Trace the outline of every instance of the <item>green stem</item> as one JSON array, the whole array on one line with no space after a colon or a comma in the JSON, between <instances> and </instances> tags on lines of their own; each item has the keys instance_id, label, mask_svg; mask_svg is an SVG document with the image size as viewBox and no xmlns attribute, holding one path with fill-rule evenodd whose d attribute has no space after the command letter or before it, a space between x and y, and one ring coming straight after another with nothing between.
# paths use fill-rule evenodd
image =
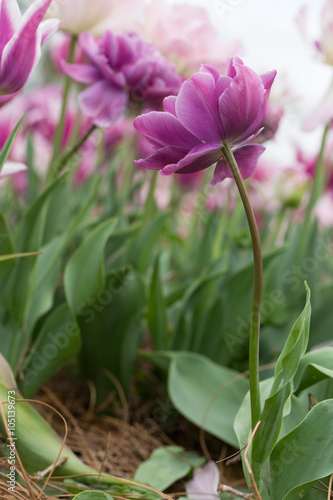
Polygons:
<instances>
[{"instance_id":1,"label":"green stem","mask_svg":"<svg viewBox=\"0 0 333 500\"><path fill-rule=\"evenodd\" d=\"M64 154L56 163L51 165L50 170L54 171L55 175L59 174L73 156L79 151L81 147L96 128L97 128L96 125L91 125L91 126L85 134L71 147L69 151Z\"/></svg>"},{"instance_id":2,"label":"green stem","mask_svg":"<svg viewBox=\"0 0 333 500\"><path fill-rule=\"evenodd\" d=\"M55 162L60 150L63 133L69 94L70 89L72 81L70 77L67 74L65 77L63 94L63 98L61 112L57 128L55 134L53 144L53 153L51 161L51 165ZM77 36L73 35L71 39L68 58L68 62L72 63L74 59L75 46L77 40Z\"/></svg>"},{"instance_id":3,"label":"green stem","mask_svg":"<svg viewBox=\"0 0 333 500\"><path fill-rule=\"evenodd\" d=\"M150 186L145 205L144 214L143 218L145 222L149 221L154 209L155 202L154 198L154 194L157 181L158 171L153 171Z\"/></svg>"},{"instance_id":4,"label":"green stem","mask_svg":"<svg viewBox=\"0 0 333 500\"><path fill-rule=\"evenodd\" d=\"M260 316L262 292L263 272L263 265L260 238L255 218L244 183L234 156L229 145L224 143L222 150L234 178L242 200L246 215L251 236L253 250L254 264L254 278L252 308L250 328L249 355L249 374L252 430L259 420L261 412L259 380L259 349L260 327Z\"/></svg>"}]
</instances>

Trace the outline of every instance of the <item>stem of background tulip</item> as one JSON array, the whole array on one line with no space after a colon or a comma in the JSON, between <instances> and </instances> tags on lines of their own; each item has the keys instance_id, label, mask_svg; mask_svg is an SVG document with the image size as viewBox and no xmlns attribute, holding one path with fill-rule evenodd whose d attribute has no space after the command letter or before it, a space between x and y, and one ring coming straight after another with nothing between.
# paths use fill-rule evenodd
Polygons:
<instances>
[{"instance_id":1,"label":"stem of background tulip","mask_svg":"<svg viewBox=\"0 0 333 500\"><path fill-rule=\"evenodd\" d=\"M74 144L72 148L61 157L55 163L51 165L50 170L54 171L55 176L58 175L67 164L72 157L79 151L82 146L92 133L97 127L96 125L91 125L91 126L85 134Z\"/></svg>"},{"instance_id":2,"label":"stem of background tulip","mask_svg":"<svg viewBox=\"0 0 333 500\"><path fill-rule=\"evenodd\" d=\"M316 163L312 188L310 199L307 208L304 221L302 225L302 232L298 249L298 253L296 257L296 264L302 260L304 248L305 248L309 235L309 225L311 221L312 213L314 207L318 199L324 190L325 184L323 164L323 158L326 139L328 131L330 127L330 123L325 126L324 130L319 154L318 159Z\"/></svg>"},{"instance_id":3,"label":"stem of background tulip","mask_svg":"<svg viewBox=\"0 0 333 500\"><path fill-rule=\"evenodd\" d=\"M71 87L72 79L66 75L64 82L63 96L61 112L57 128L55 134L53 144L53 153L51 161L51 164L53 164L58 155L61 145L67 106L70 88ZM68 58L68 63L72 63L74 59L74 54L77 37L76 35L72 35L70 43Z\"/></svg>"},{"instance_id":4,"label":"stem of background tulip","mask_svg":"<svg viewBox=\"0 0 333 500\"><path fill-rule=\"evenodd\" d=\"M154 198L154 194L157 180L158 171L153 171L152 174L149 190L146 200L145 205L144 214L143 218L144 222L148 222L151 218L152 213L154 209L155 202Z\"/></svg>"},{"instance_id":5,"label":"stem of background tulip","mask_svg":"<svg viewBox=\"0 0 333 500\"><path fill-rule=\"evenodd\" d=\"M254 265L254 281L251 320L250 329L249 352L249 374L252 430L259 420L261 412L259 380L259 349L260 327L260 318L262 291L263 273L263 265L260 238L255 218L241 174L231 149L228 144L224 144L221 149L233 175L243 203L250 231L253 249Z\"/></svg>"}]
</instances>

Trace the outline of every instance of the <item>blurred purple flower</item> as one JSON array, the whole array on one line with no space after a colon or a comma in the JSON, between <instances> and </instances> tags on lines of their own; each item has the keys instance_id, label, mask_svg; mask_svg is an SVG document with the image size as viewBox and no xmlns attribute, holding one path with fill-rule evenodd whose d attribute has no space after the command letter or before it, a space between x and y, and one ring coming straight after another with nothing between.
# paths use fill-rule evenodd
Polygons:
<instances>
[{"instance_id":1,"label":"blurred purple flower","mask_svg":"<svg viewBox=\"0 0 333 500\"><path fill-rule=\"evenodd\" d=\"M195 500L218 500L219 496L217 490L220 476L218 468L215 462L209 461L204 467L196 469L194 472L193 479L187 482L186 482L185 486L188 498Z\"/></svg>"},{"instance_id":2,"label":"blurred purple flower","mask_svg":"<svg viewBox=\"0 0 333 500\"><path fill-rule=\"evenodd\" d=\"M17 92L23 87L37 63L41 54L41 47L47 39L59 26L59 21L52 19L42 22L43 17L47 9L50 4L51 0L38 0L32 5L28 9L22 17L17 0L0 0L0 105L5 103Z\"/></svg>"},{"instance_id":3,"label":"blurred purple flower","mask_svg":"<svg viewBox=\"0 0 333 500\"><path fill-rule=\"evenodd\" d=\"M113 125L122 117L128 105L141 104L159 107L164 97L178 92L182 81L176 70L158 51L154 46L143 41L136 33L116 34L108 30L99 41L87 32L79 36L79 43L82 50L89 62L88 64L63 64L64 71L75 80L88 85L88 88L81 92L79 100L82 111L96 126L107 127Z\"/></svg>"},{"instance_id":4,"label":"blurred purple flower","mask_svg":"<svg viewBox=\"0 0 333 500\"><path fill-rule=\"evenodd\" d=\"M252 70L244 65L238 57L228 60L227 75L221 75L214 67L203 65L200 71L184 82L177 97L170 96L164 99L164 112L151 112L137 117L134 122L135 128L149 139L156 153L147 158L135 161L136 165L149 169L160 170L162 174L168 175L174 173L186 174L200 171L216 163L212 186L232 175L220 148L227 142L232 148L242 176L244 179L250 176L255 168L259 157L265 150L264 145L246 144L258 134L266 112L266 107L270 89L276 74L274 70L259 76Z\"/></svg>"}]
</instances>

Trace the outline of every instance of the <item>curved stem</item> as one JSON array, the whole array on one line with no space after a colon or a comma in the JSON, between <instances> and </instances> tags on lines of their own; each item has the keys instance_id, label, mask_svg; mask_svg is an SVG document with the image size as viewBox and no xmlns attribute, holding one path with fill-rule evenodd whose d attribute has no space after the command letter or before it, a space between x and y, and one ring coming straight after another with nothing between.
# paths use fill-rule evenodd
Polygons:
<instances>
[{"instance_id":1,"label":"curved stem","mask_svg":"<svg viewBox=\"0 0 333 500\"><path fill-rule=\"evenodd\" d=\"M259 420L261 412L259 381L259 349L260 327L260 317L262 293L263 273L263 267L261 245L258 229L255 218L244 183L234 156L229 145L224 143L222 150L234 178L242 200L246 215L251 236L253 250L254 264L254 278L252 308L250 330L249 353L249 372L252 430Z\"/></svg>"},{"instance_id":2,"label":"curved stem","mask_svg":"<svg viewBox=\"0 0 333 500\"><path fill-rule=\"evenodd\" d=\"M55 175L59 174L66 165L72 158L80 149L84 143L89 137L96 128L97 128L96 125L91 125L91 126L85 134L73 145L71 149L62 156L55 164L51 165L51 166L50 170L54 170L55 171Z\"/></svg>"}]
</instances>

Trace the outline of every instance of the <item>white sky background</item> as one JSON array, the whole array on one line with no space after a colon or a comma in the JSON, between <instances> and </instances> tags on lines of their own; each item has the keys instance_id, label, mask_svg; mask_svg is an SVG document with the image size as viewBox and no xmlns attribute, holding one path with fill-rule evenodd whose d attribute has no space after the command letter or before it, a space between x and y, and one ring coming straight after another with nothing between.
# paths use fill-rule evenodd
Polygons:
<instances>
[{"instance_id":1,"label":"white sky background","mask_svg":"<svg viewBox=\"0 0 333 500\"><path fill-rule=\"evenodd\" d=\"M265 156L279 157L279 161L290 164L293 160L295 151L293 145L294 141L300 144L305 150L315 152L319 150L322 131L321 127L310 133L302 133L300 129L302 118L312 110L320 100L326 91L333 76L333 68L323 63L318 52L312 46L303 39L295 23L295 19L301 7L305 4L309 6L308 19L308 26L309 38L314 40L320 38L320 13L325 0L184 0L167 0L171 3L190 3L203 6L209 11L214 24L221 32L222 38L227 40L240 39L244 46L245 52L241 56L245 63L260 73L275 68L279 72L271 94L280 87L278 80L288 85L293 96L288 106L276 140L269 144Z\"/></svg>"}]
</instances>

